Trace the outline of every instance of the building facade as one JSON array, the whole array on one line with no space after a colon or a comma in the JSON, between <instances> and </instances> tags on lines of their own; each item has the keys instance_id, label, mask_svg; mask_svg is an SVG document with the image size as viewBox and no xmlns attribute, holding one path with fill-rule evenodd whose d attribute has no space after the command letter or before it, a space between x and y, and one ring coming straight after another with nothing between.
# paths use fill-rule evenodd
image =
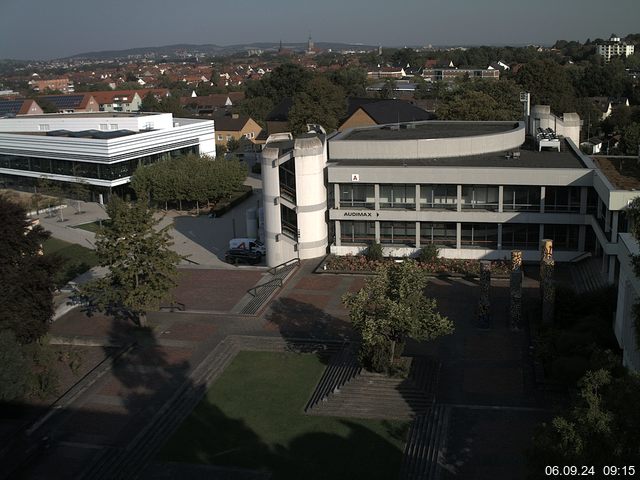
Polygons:
<instances>
[{"instance_id":1,"label":"building facade","mask_svg":"<svg viewBox=\"0 0 640 480\"><path fill-rule=\"evenodd\" d=\"M43 179L67 184L81 182L92 188L94 192L108 195L114 189L128 184L133 173L137 167L182 154L197 153L215 157L215 140L214 123L209 120L174 118L169 113L121 114L96 113L92 114L63 114L35 115L27 117L0 119L0 184L5 186L28 187Z\"/></svg>"},{"instance_id":2,"label":"building facade","mask_svg":"<svg viewBox=\"0 0 640 480\"><path fill-rule=\"evenodd\" d=\"M604 173L614 171L616 159L592 158L580 152L572 138L579 137L580 121L575 113L553 120L544 108L533 107L532 117L523 122L418 122L351 129L328 137L322 133L311 133L295 139L285 133L270 136L262 153L265 235L268 265L275 266L296 257L301 259L319 257L327 253L342 255L363 253L371 243L381 243L385 255L394 257L415 256L423 246L435 244L443 257L463 259L506 259L514 249L521 250L525 261L539 261L541 239L553 239L555 261L568 262L591 256L600 259L602 270L611 285L620 282L621 307L616 322L620 343L626 345L626 364L640 370L640 357L627 330L631 329L628 311L639 296L640 286L629 265L629 254L637 251L637 244L628 238L629 225L625 209L640 191L640 179L636 179L638 188L629 188ZM549 124L563 127L565 135L553 132Z\"/></svg>"},{"instance_id":3,"label":"building facade","mask_svg":"<svg viewBox=\"0 0 640 480\"><path fill-rule=\"evenodd\" d=\"M607 64L611 59L613 57L626 57L634 54L634 45L623 42L616 34L612 34L609 40L601 44L597 44L597 53L602 56Z\"/></svg>"}]
</instances>

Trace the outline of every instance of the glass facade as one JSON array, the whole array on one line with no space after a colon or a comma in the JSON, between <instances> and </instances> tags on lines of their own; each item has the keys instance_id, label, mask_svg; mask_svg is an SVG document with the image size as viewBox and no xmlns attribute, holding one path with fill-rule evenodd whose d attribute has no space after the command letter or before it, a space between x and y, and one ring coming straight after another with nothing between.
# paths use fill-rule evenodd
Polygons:
<instances>
[{"instance_id":1,"label":"glass facade","mask_svg":"<svg viewBox=\"0 0 640 480\"><path fill-rule=\"evenodd\" d=\"M280 195L284 198L293 203L296 203L296 191L295 168L295 159L291 159L279 165Z\"/></svg>"},{"instance_id":2,"label":"glass facade","mask_svg":"<svg viewBox=\"0 0 640 480\"><path fill-rule=\"evenodd\" d=\"M461 208L464 210L473 209L493 211L497 211L499 202L499 190L497 186L482 186L466 185L462 187Z\"/></svg>"},{"instance_id":3,"label":"glass facade","mask_svg":"<svg viewBox=\"0 0 640 480\"><path fill-rule=\"evenodd\" d=\"M415 185L399 184L384 184L379 187L380 195L380 209L402 209L413 210L416 208L415 197L415 193L416 189Z\"/></svg>"},{"instance_id":4,"label":"glass facade","mask_svg":"<svg viewBox=\"0 0 640 480\"><path fill-rule=\"evenodd\" d=\"M295 211L281 204L281 213L282 233L286 236L296 241L297 241L298 236L297 215Z\"/></svg>"},{"instance_id":5,"label":"glass facade","mask_svg":"<svg viewBox=\"0 0 640 480\"><path fill-rule=\"evenodd\" d=\"M340 221L341 233L341 244L354 244L358 245L367 244L375 242L375 222Z\"/></svg>"},{"instance_id":6,"label":"glass facade","mask_svg":"<svg viewBox=\"0 0 640 480\"><path fill-rule=\"evenodd\" d=\"M498 239L498 224L478 223L463 223L461 233L461 248L472 248L497 249Z\"/></svg>"},{"instance_id":7,"label":"glass facade","mask_svg":"<svg viewBox=\"0 0 640 480\"><path fill-rule=\"evenodd\" d=\"M154 163L168 158L191 153L198 154L198 147L194 146L146 156L114 163L85 162L35 157L8 155L0 154L0 168L36 172L43 175L52 174L103 180L115 180L131 176L138 166Z\"/></svg>"},{"instance_id":8,"label":"glass facade","mask_svg":"<svg viewBox=\"0 0 640 480\"><path fill-rule=\"evenodd\" d=\"M420 209L434 209L457 210L457 185L420 185Z\"/></svg>"},{"instance_id":9,"label":"glass facade","mask_svg":"<svg viewBox=\"0 0 640 480\"><path fill-rule=\"evenodd\" d=\"M539 186L504 186L503 191L503 211L540 211L540 206L541 190Z\"/></svg>"},{"instance_id":10,"label":"glass facade","mask_svg":"<svg viewBox=\"0 0 640 480\"><path fill-rule=\"evenodd\" d=\"M415 247L416 239L416 222L380 222L380 243L385 244L410 245Z\"/></svg>"},{"instance_id":11,"label":"glass facade","mask_svg":"<svg viewBox=\"0 0 640 480\"><path fill-rule=\"evenodd\" d=\"M456 248L456 223L437 223L421 222L420 227L420 241L421 245L431 244L452 248Z\"/></svg>"},{"instance_id":12,"label":"glass facade","mask_svg":"<svg viewBox=\"0 0 640 480\"><path fill-rule=\"evenodd\" d=\"M355 208L374 209L375 207L374 190L374 184L340 184L340 208Z\"/></svg>"},{"instance_id":13,"label":"glass facade","mask_svg":"<svg viewBox=\"0 0 640 480\"><path fill-rule=\"evenodd\" d=\"M579 225L568 225L564 224L556 225L544 224L544 238L548 238L553 240L553 248L556 250L578 250L578 243Z\"/></svg>"},{"instance_id":14,"label":"glass facade","mask_svg":"<svg viewBox=\"0 0 640 480\"><path fill-rule=\"evenodd\" d=\"M580 209L580 187L545 187L545 212L564 212L579 213Z\"/></svg>"},{"instance_id":15,"label":"glass facade","mask_svg":"<svg viewBox=\"0 0 640 480\"><path fill-rule=\"evenodd\" d=\"M502 245L503 249L537 250L539 247L539 237L540 229L538 224L518 224L506 223L502 225Z\"/></svg>"}]
</instances>

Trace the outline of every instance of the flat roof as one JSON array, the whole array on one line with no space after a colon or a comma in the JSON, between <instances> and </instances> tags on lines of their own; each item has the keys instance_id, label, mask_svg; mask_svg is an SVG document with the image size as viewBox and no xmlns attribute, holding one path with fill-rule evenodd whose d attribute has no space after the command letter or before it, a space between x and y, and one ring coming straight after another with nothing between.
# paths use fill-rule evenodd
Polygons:
<instances>
[{"instance_id":1,"label":"flat roof","mask_svg":"<svg viewBox=\"0 0 640 480\"><path fill-rule=\"evenodd\" d=\"M569 145L563 139L563 151L551 150L536 151L525 143L519 150L520 158L508 157L513 150L477 155L441 158L407 159L347 159L329 158L329 162L342 166L361 166L384 167L408 166L445 167L476 167L499 168L563 168L578 169L587 167L573 151Z\"/></svg>"},{"instance_id":2,"label":"flat roof","mask_svg":"<svg viewBox=\"0 0 640 480\"><path fill-rule=\"evenodd\" d=\"M161 112L80 112L78 113L55 113L35 115L28 115L11 118L11 120L20 119L56 118L68 118L72 117L77 118L83 118L106 117L110 118L127 117L137 117L146 116L161 115Z\"/></svg>"},{"instance_id":3,"label":"flat roof","mask_svg":"<svg viewBox=\"0 0 640 480\"><path fill-rule=\"evenodd\" d=\"M424 123L415 123L405 124L380 126L373 128L360 128L349 131L334 140L359 140L363 141L380 140L410 140L467 137L503 133L518 129L518 122L465 122L429 121ZM408 124L413 128L407 128Z\"/></svg>"},{"instance_id":4,"label":"flat roof","mask_svg":"<svg viewBox=\"0 0 640 480\"><path fill-rule=\"evenodd\" d=\"M640 190L640 167L637 156L630 157L628 156L592 156L594 162L600 171L604 174L614 187L615 189L632 191L636 190Z\"/></svg>"}]
</instances>

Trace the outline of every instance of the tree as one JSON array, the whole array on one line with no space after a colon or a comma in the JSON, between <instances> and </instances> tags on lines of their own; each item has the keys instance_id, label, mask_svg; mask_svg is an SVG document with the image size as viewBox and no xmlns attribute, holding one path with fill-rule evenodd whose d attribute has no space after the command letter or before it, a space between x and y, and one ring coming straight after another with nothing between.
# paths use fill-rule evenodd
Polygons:
<instances>
[{"instance_id":1,"label":"tree","mask_svg":"<svg viewBox=\"0 0 640 480\"><path fill-rule=\"evenodd\" d=\"M20 344L33 342L45 334L54 311L53 306L54 274L60 263L57 258L40 255L42 245L50 236L41 226L32 224L26 216L26 212L23 207L0 196L0 223L3 229L0 238L0 263L2 270L0 277L0 330L12 330Z\"/></svg>"},{"instance_id":2,"label":"tree","mask_svg":"<svg viewBox=\"0 0 640 480\"><path fill-rule=\"evenodd\" d=\"M108 267L109 271L105 277L91 282L84 288L84 294L88 299L91 306L103 311L124 313L142 326L146 325L146 314L150 310L158 307L159 303L175 285L176 267L182 257L170 249L172 242L168 232L169 226L158 229L159 220L154 219L152 211L142 202L128 204L114 195L106 208L111 221L96 234L96 252L101 266Z\"/></svg>"},{"instance_id":3,"label":"tree","mask_svg":"<svg viewBox=\"0 0 640 480\"><path fill-rule=\"evenodd\" d=\"M483 121L487 120L500 121L519 120L523 114L522 107L519 101L519 87L513 82L509 80L489 81L476 80L457 83L453 89L444 93L442 100L437 107L437 115L440 120L456 120Z\"/></svg>"},{"instance_id":4,"label":"tree","mask_svg":"<svg viewBox=\"0 0 640 480\"><path fill-rule=\"evenodd\" d=\"M289 127L293 133L305 133L307 124L320 124L328 131L336 130L339 122L346 112L346 101L344 92L342 88L331 83L326 77L318 76L309 82L303 92L296 94L293 98L293 104L289 112Z\"/></svg>"},{"instance_id":5,"label":"tree","mask_svg":"<svg viewBox=\"0 0 640 480\"><path fill-rule=\"evenodd\" d=\"M517 73L513 79L532 95L532 104L539 104L550 105L552 111L560 114L574 111L575 107L574 102L575 94L572 82L566 68L551 60L535 60L524 65Z\"/></svg>"},{"instance_id":6,"label":"tree","mask_svg":"<svg viewBox=\"0 0 640 480\"><path fill-rule=\"evenodd\" d=\"M376 276L367 280L360 292L347 294L342 299L348 310L353 326L362 336L360 358L363 363L377 371L382 371L390 366L395 355L399 355L401 348L396 347L408 338L416 340L430 340L453 332L454 328L452 321L438 314L436 300L426 298L424 291L427 281L424 271L413 260L406 260L399 264L386 265L380 268Z\"/></svg>"},{"instance_id":7,"label":"tree","mask_svg":"<svg viewBox=\"0 0 640 480\"><path fill-rule=\"evenodd\" d=\"M30 379L28 373L30 367L28 359L25 354L21 345L19 344L13 331L9 330L2 330L0 333L0 401L11 401L23 398L30 391Z\"/></svg>"},{"instance_id":8,"label":"tree","mask_svg":"<svg viewBox=\"0 0 640 480\"><path fill-rule=\"evenodd\" d=\"M634 122L629 125L623 129L620 143L620 147L624 154L629 155L637 155L640 153L638 149L640 145L640 123Z\"/></svg>"},{"instance_id":9,"label":"tree","mask_svg":"<svg viewBox=\"0 0 640 480\"><path fill-rule=\"evenodd\" d=\"M246 98L240 105L238 109L240 114L248 116L258 123L264 128L265 124L265 119L274 106L273 102L267 97Z\"/></svg>"},{"instance_id":10,"label":"tree","mask_svg":"<svg viewBox=\"0 0 640 480\"><path fill-rule=\"evenodd\" d=\"M160 103L154 94L151 92L144 96L140 105L140 111L145 112L160 112Z\"/></svg>"},{"instance_id":11,"label":"tree","mask_svg":"<svg viewBox=\"0 0 640 480\"><path fill-rule=\"evenodd\" d=\"M629 374L614 379L609 371L602 369L588 372L578 384L579 394L566 414L554 418L550 424L544 423L535 435L533 441L533 447L529 454L530 478L546 478L544 466L549 465L594 465L597 471L602 471L603 466L620 464L631 465L640 461L640 413L637 408L637 399L640 395L640 377L636 374Z\"/></svg>"},{"instance_id":12,"label":"tree","mask_svg":"<svg viewBox=\"0 0 640 480\"><path fill-rule=\"evenodd\" d=\"M331 81L342 88L347 96L361 97L366 96L367 76L366 70L362 68L354 66L350 66L345 68L340 68L331 74Z\"/></svg>"},{"instance_id":13,"label":"tree","mask_svg":"<svg viewBox=\"0 0 640 480\"><path fill-rule=\"evenodd\" d=\"M383 99L389 99L394 97L396 91L397 85L396 81L393 79L386 79L379 93L379 97Z\"/></svg>"}]
</instances>

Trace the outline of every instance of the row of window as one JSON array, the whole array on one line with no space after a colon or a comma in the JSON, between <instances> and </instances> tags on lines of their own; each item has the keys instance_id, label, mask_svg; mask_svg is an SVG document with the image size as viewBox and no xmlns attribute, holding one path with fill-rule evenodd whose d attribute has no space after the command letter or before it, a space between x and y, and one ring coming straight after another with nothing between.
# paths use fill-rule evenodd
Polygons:
<instances>
[{"instance_id":1,"label":"row of window","mask_svg":"<svg viewBox=\"0 0 640 480\"><path fill-rule=\"evenodd\" d=\"M0 168L36 172L43 175L51 174L105 180L114 180L131 176L138 166L145 165L173 157L190 153L198 153L198 147L194 146L146 156L110 164L53 159L37 157L6 155L0 154Z\"/></svg>"},{"instance_id":2,"label":"row of window","mask_svg":"<svg viewBox=\"0 0 640 480\"><path fill-rule=\"evenodd\" d=\"M536 224L507 224L502 224L502 238L501 244L503 249L537 250L539 245L540 226ZM461 223L461 248L476 248L497 249L499 244L498 231L498 224L480 223ZM419 222L420 245L433 244L443 247L455 248L457 243L457 232L456 223L451 222L443 223ZM380 244L387 244L416 246L416 222L388 222L380 221ZM371 243L376 241L375 230L375 222L340 221L340 240L343 245L354 244L359 245ZM554 248L561 250L577 250L579 225L544 225L544 237L554 240Z\"/></svg>"},{"instance_id":3,"label":"row of window","mask_svg":"<svg viewBox=\"0 0 640 480\"><path fill-rule=\"evenodd\" d=\"M532 186L504 186L503 191L503 211L541 211L541 188ZM379 209L395 209L416 210L416 189L414 184L380 184L379 189ZM499 186L462 185L461 209L466 210L480 209L479 210L497 211L499 207ZM420 209L457 210L457 185L420 185ZM545 187L545 212L580 212L580 187ZM375 209L374 184L340 184L339 208L354 208ZM596 198L590 198L592 204Z\"/></svg>"}]
</instances>

